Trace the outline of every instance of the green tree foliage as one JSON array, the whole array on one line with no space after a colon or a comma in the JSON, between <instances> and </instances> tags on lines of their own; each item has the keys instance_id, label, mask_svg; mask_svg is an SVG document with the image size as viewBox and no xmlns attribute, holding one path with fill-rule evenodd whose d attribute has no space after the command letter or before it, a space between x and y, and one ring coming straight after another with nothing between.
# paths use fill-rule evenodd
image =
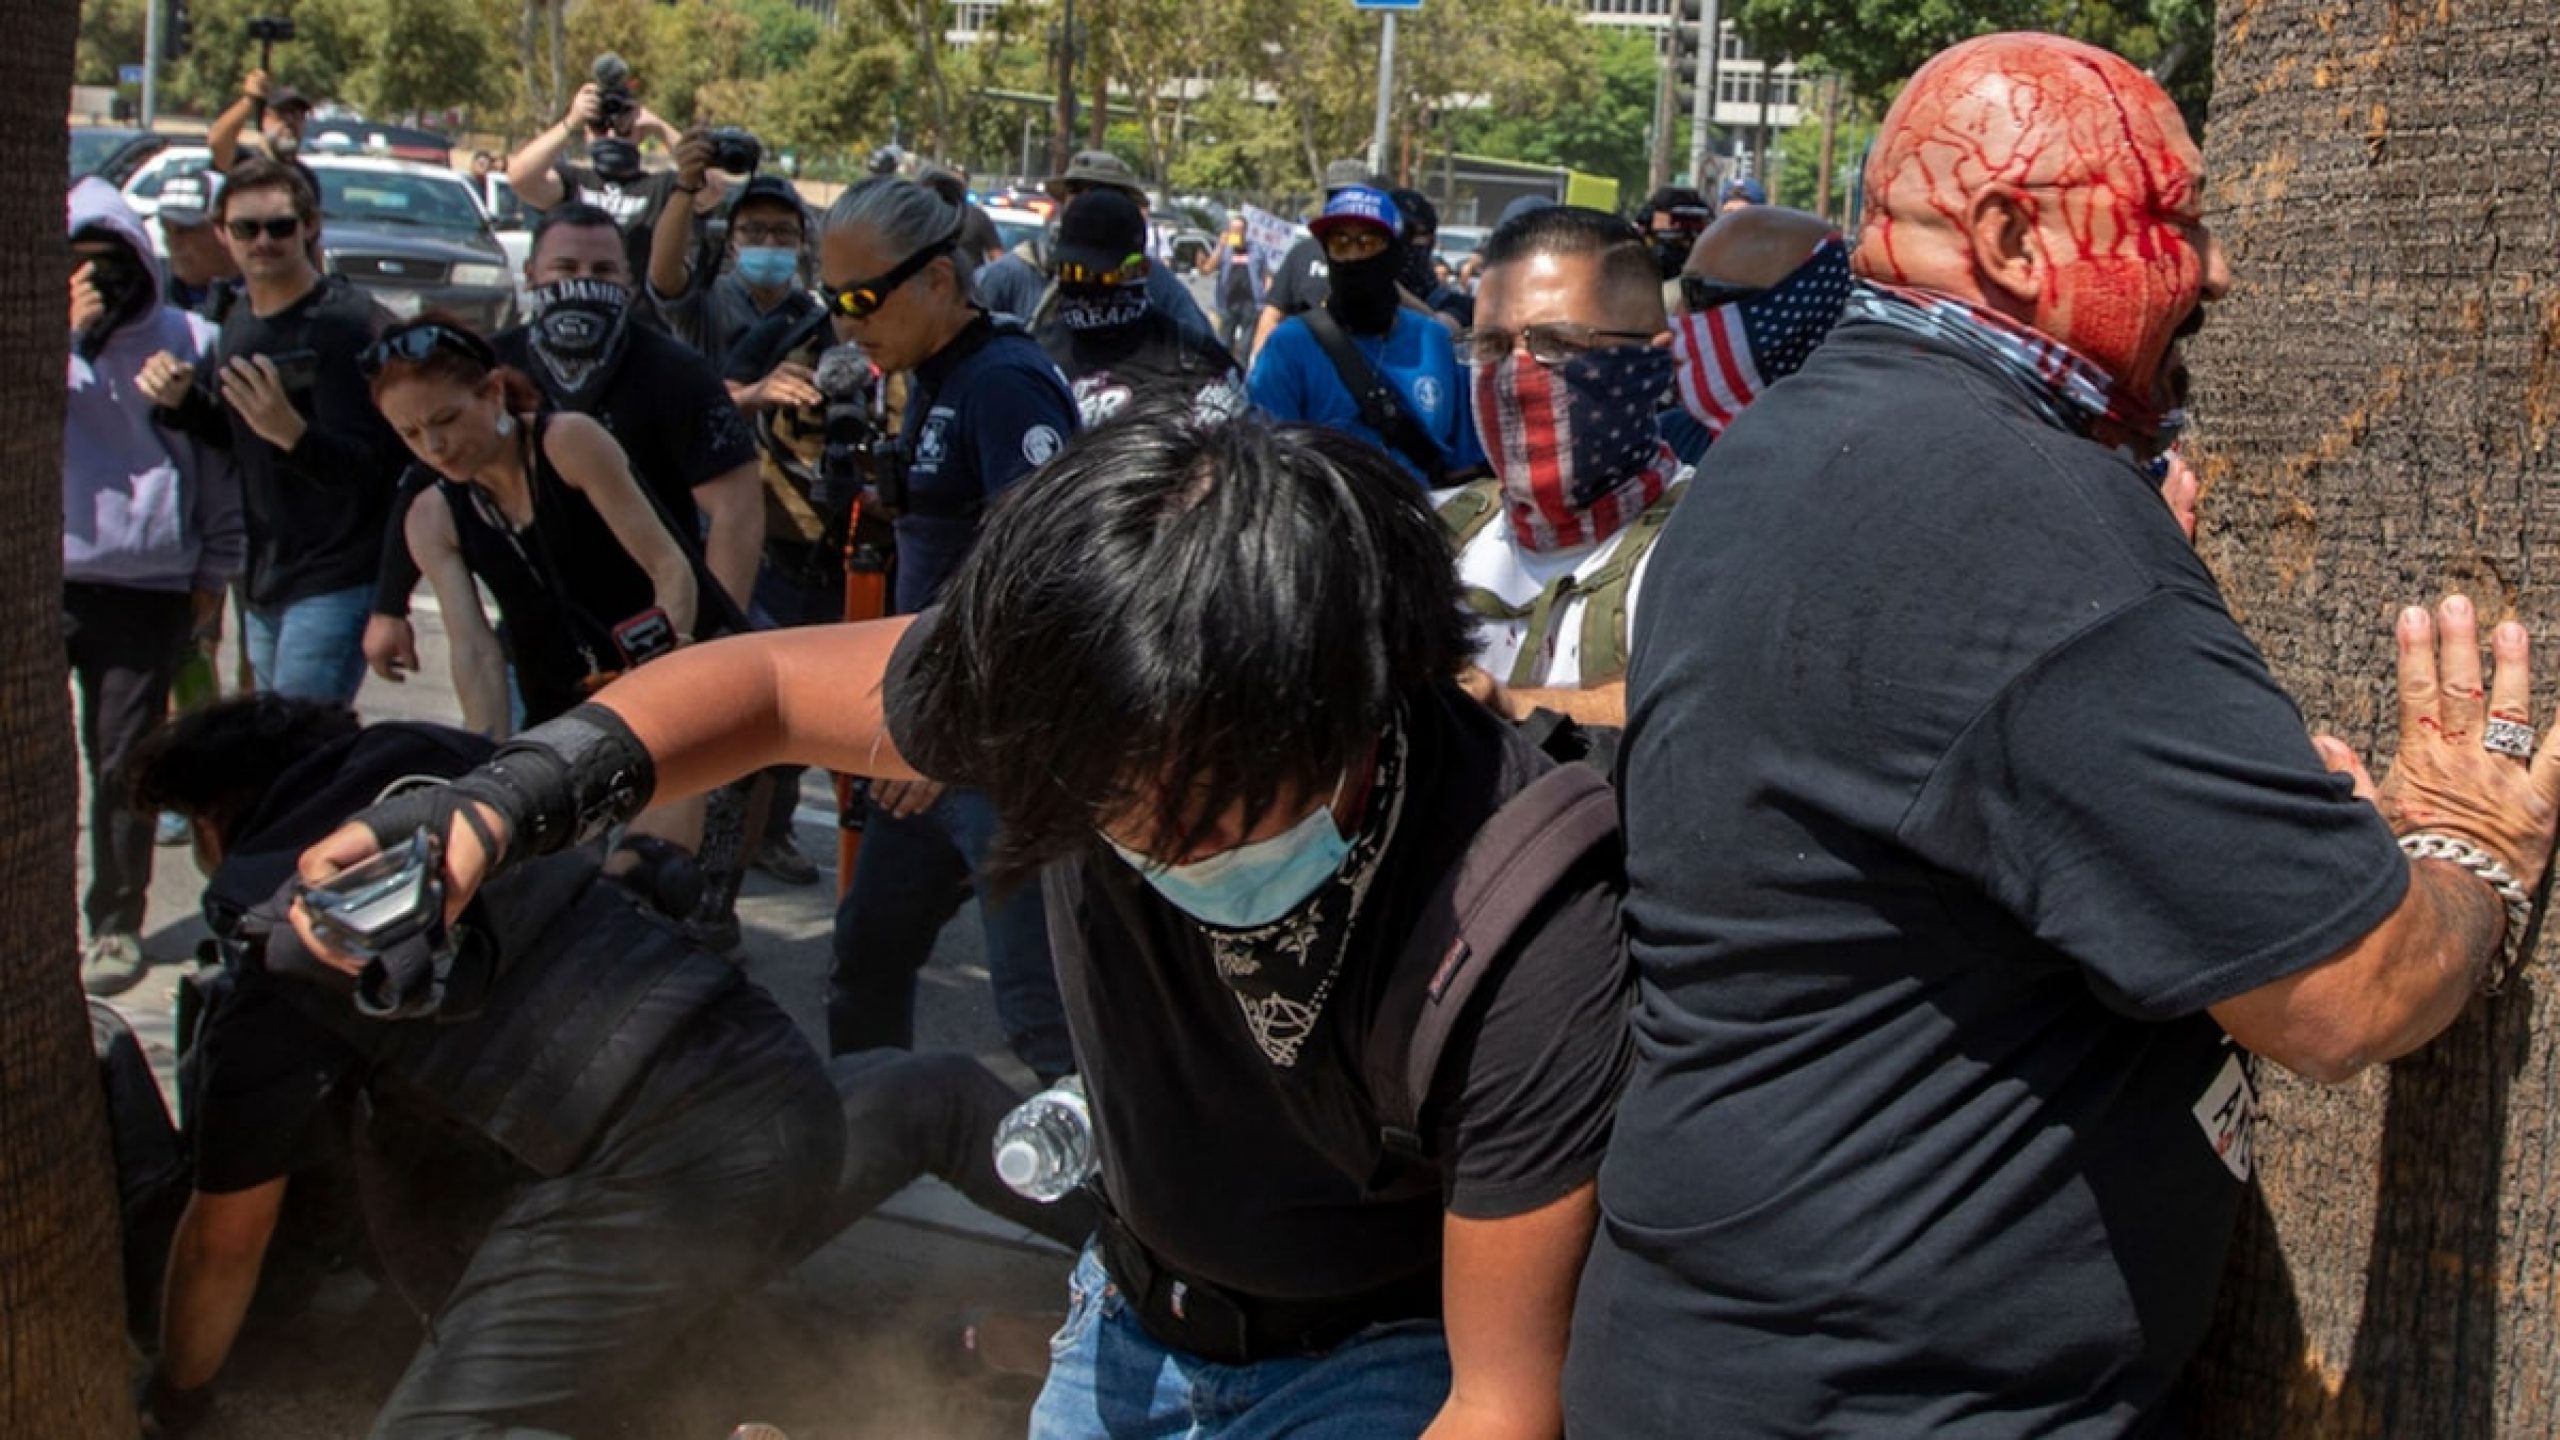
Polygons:
<instances>
[{"instance_id":1,"label":"green tree foliage","mask_svg":"<svg viewBox=\"0 0 2560 1440\"><path fill-rule=\"evenodd\" d=\"M1596 78L1577 103L1560 103L1464 112L1449 129L1458 151L1561 166L1618 180L1623 197L1643 196L1650 165L1649 145L1660 66L1651 38L1638 32L1587 26L1577 38L1577 69ZM1675 143L1686 142L1685 121L1674 136Z\"/></svg>"},{"instance_id":2,"label":"green tree foliage","mask_svg":"<svg viewBox=\"0 0 2560 1440\"><path fill-rule=\"evenodd\" d=\"M490 32L473 0L368 0L358 11L373 22L363 60L345 77L345 97L370 115L381 116L419 115L502 105L508 96L507 49L501 36Z\"/></svg>"},{"instance_id":3,"label":"green tree foliage","mask_svg":"<svg viewBox=\"0 0 2560 1440\"><path fill-rule=\"evenodd\" d=\"M2163 71L2192 124L2200 123L2210 84L2213 0L1739 0L1725 9L1756 55L1794 58L1805 69L1839 73L1854 94L1872 101L1886 101L1926 58L1958 40L2004 30L2042 30L2065 34L2113 49L2140 65Z\"/></svg>"}]
</instances>

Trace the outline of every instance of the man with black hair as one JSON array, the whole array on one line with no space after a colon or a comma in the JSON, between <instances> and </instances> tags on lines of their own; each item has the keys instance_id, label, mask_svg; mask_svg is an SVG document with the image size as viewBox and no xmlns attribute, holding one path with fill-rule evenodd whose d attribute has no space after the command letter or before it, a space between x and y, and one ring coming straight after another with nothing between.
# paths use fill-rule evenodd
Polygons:
<instances>
[{"instance_id":1,"label":"man with black hair","mask_svg":"<svg viewBox=\"0 0 2560 1440\"><path fill-rule=\"evenodd\" d=\"M1398 280L1404 294L1441 317L1456 332L1473 323L1473 300L1448 282L1437 258L1438 213L1435 205L1420 190L1401 188L1388 192L1403 220L1401 239L1404 264Z\"/></svg>"},{"instance_id":2,"label":"man with black hair","mask_svg":"<svg viewBox=\"0 0 2560 1440\"><path fill-rule=\"evenodd\" d=\"M296 853L389 787L434 790L491 754L484 739L435 724L359 725L345 707L262 694L182 716L147 740L137 759L134 799L185 816L210 879L203 902L222 964L204 980L204 1014L182 1064L196 1187L174 1238L147 1413L172 1435L205 1415L296 1173L355 1149L368 1194L366 1220L388 1281L429 1326L424 1344L372 1425L377 1438L590 1431L692 1324L762 1284L920 1173L931 1170L1009 1217L1072 1240L1080 1206L1045 1215L996 1182L988 1142L1014 1094L965 1056L871 1056L827 1068L768 995L607 883L592 845L535 861L486 887L450 919L430 996L395 1018L305 947L285 923Z\"/></svg>"},{"instance_id":3,"label":"man with black hair","mask_svg":"<svg viewBox=\"0 0 2560 1440\"><path fill-rule=\"evenodd\" d=\"M1702 194L1692 186L1664 185L1646 200L1641 221L1662 279L1668 282L1680 273L1698 239L1713 218Z\"/></svg>"},{"instance_id":4,"label":"man with black hair","mask_svg":"<svg viewBox=\"0 0 2560 1440\"><path fill-rule=\"evenodd\" d=\"M1590 726L1622 726L1631 627L1652 547L1690 477L1655 427L1655 406L1672 381L1674 361L1647 237L1619 216L1581 207L1552 206L1499 225L1484 244L1478 325L1466 336L1475 418L1492 477L1439 497L1441 512L1454 537L1478 647L1472 685L1490 703L1516 720L1543 708Z\"/></svg>"},{"instance_id":5,"label":"man with black hair","mask_svg":"<svg viewBox=\"0 0 2560 1440\"><path fill-rule=\"evenodd\" d=\"M321 274L312 258L320 220L318 197L300 172L266 156L243 160L225 179L214 209L244 279L245 303L234 307L203 370L167 351L145 361L136 382L176 425L229 453L240 474L249 541L242 640L259 686L293 695L351 698L365 673L361 642L392 493L406 463L405 449L371 404L356 358L391 317L343 276Z\"/></svg>"},{"instance_id":6,"label":"man with black hair","mask_svg":"<svg viewBox=\"0 0 2560 1440\"><path fill-rule=\"evenodd\" d=\"M1082 424L1089 427L1109 418L1135 395L1161 388L1177 389L1218 414L1236 414L1245 404L1240 372L1232 356L1216 342L1186 330L1154 307L1149 279L1158 267L1147 254L1144 213L1117 190L1096 188L1069 202L1062 212L1051 256L1058 294L1034 335L1074 390Z\"/></svg>"},{"instance_id":7,"label":"man with black hair","mask_svg":"<svg viewBox=\"0 0 2560 1440\"><path fill-rule=\"evenodd\" d=\"M1283 1433L1529 1435L1555 1435L1570 1296L1590 1232L1593 1169L1630 1051L1608 790L1587 770L1557 768L1452 683L1468 647L1443 536L1422 496L1364 446L1322 429L1203 419L1185 399L1140 401L1019 484L932 613L888 622L761 635L671 655L506 748L494 765L433 799L457 897L521 864L630 808L790 758L890 779L928 774L984 786L1002 820L1000 871L1047 893L1062 986L1097 1133L1104 1226L1079 1265L1033 1436ZM356 824L306 853L301 872L315 882L379 850L371 830ZM1500 931L1468 930L1484 893L1467 875L1510 874Z\"/></svg>"},{"instance_id":8,"label":"man with black hair","mask_svg":"<svg viewBox=\"0 0 2560 1440\"><path fill-rule=\"evenodd\" d=\"M1383 191L1358 185L1335 192L1312 225L1330 266L1327 294L1319 307L1283 321L1252 361L1249 395L1254 405L1280 421L1320 424L1350 433L1384 450L1416 482L1433 488L1476 468L1482 461L1449 327L1436 316L1405 306L1398 278L1405 268L1400 211Z\"/></svg>"},{"instance_id":9,"label":"man with black hair","mask_svg":"<svg viewBox=\"0 0 2560 1440\"><path fill-rule=\"evenodd\" d=\"M575 201L548 210L536 226L526 265L526 322L489 338L501 362L530 376L555 407L597 419L628 455L634 474L682 540L699 542L708 571L743 609L757 573L763 528L754 437L715 372L687 346L655 327L634 323L629 311L636 284L619 228L611 215ZM419 575L398 529L388 532L363 643L364 657L378 676L396 682L419 665L407 614ZM395 527L416 491L404 488L390 511Z\"/></svg>"}]
</instances>

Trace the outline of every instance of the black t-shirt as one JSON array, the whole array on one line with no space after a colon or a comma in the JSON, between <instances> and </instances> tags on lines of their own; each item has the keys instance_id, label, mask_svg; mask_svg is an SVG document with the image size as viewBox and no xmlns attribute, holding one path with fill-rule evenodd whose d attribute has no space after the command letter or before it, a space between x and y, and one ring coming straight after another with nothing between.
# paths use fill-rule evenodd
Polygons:
<instances>
[{"instance_id":1,"label":"black t-shirt","mask_svg":"<svg viewBox=\"0 0 2560 1440\"><path fill-rule=\"evenodd\" d=\"M1159 311L1149 310L1134 325L1079 332L1051 317L1036 334L1043 350L1066 378L1075 396L1081 427L1089 428L1108 419L1138 393L1176 386L1199 396L1204 404L1222 413L1239 413L1244 405L1240 371L1231 352L1214 340L1187 329Z\"/></svg>"},{"instance_id":2,"label":"black t-shirt","mask_svg":"<svg viewBox=\"0 0 2560 1440\"><path fill-rule=\"evenodd\" d=\"M390 320L389 313L344 278L325 275L306 296L270 316L260 317L244 302L233 307L207 364L200 369L197 406L213 406L240 475L249 546L245 584L252 604L277 605L368 584L377 574L386 515L408 452L373 405L357 356ZM236 356L308 354L312 386L290 395L307 428L291 452L280 450L255 433L232 409L214 398L213 378Z\"/></svg>"},{"instance_id":3,"label":"black t-shirt","mask_svg":"<svg viewBox=\"0 0 2560 1440\"><path fill-rule=\"evenodd\" d=\"M1428 896L1486 817L1546 764L1511 730L1449 685L1417 692L1404 705L1402 804L1349 932L1336 982L1285 1064L1267 1055L1282 1022L1253 1026L1202 930L1106 848L1047 867L1043 879L1057 973L1081 1072L1095 1110L1105 1192L1129 1227L1165 1264L1246 1295L1299 1301L1350 1297L1438 1265L1443 1211L1475 1219L1519 1215L1561 1198L1594 1174L1629 1058L1626 973L1617 925L1617 865L1597 857L1562 883L1473 1001L1477 1019L1451 1042L1425 1112L1438 1121L1440 1165L1429 1169L1388 1159L1361 1073L1370 1020ZM891 663L884 698L899 752L936 777L967 783L967 747L917 730L915 689L938 662L930 615L911 630Z\"/></svg>"},{"instance_id":4,"label":"black t-shirt","mask_svg":"<svg viewBox=\"0 0 2560 1440\"><path fill-rule=\"evenodd\" d=\"M599 177L590 163L563 160L555 164L555 173L566 198L594 205L612 216L622 231L633 277L646 276L654 227L661 210L675 192L676 172L671 169L646 171L629 181L609 181Z\"/></svg>"},{"instance_id":5,"label":"black t-shirt","mask_svg":"<svg viewBox=\"0 0 2560 1440\"><path fill-rule=\"evenodd\" d=\"M1311 237L1302 237L1293 243L1277 266L1265 294L1264 305L1279 309L1285 315L1292 315L1323 305L1329 294L1328 266L1320 243Z\"/></svg>"},{"instance_id":6,"label":"black t-shirt","mask_svg":"<svg viewBox=\"0 0 2560 1440\"><path fill-rule=\"evenodd\" d=\"M643 491L652 498L679 539L698 543L703 531L693 489L758 459L754 437L717 375L700 356L662 331L634 324L618 368L589 414L619 442ZM404 477L391 511L375 607L378 614L405 615L420 574L406 550L403 526L408 506L431 481L431 472L414 466ZM519 326L496 334L491 343L501 361L539 380L544 371L530 357L529 327Z\"/></svg>"},{"instance_id":7,"label":"black t-shirt","mask_svg":"<svg viewBox=\"0 0 2560 1440\"><path fill-rule=\"evenodd\" d=\"M2383 820L2317 759L2303 726L2143 471L2126 456L2041 423L2009 376L1878 326L1850 323L1722 436L1653 553L1649 592L1683 597L1638 614L1623 759L1639 1057L1600 1187L1605 1216L1581 1293L1566 1394L1573 1429L1591 1435L1893 1433L1969 1436L2115 1435L2157 1427L2168 1388L2204 1332L2248 1157L2246 1065L2205 1008L2331 958L2393 911L2408 871Z\"/></svg>"}]
</instances>

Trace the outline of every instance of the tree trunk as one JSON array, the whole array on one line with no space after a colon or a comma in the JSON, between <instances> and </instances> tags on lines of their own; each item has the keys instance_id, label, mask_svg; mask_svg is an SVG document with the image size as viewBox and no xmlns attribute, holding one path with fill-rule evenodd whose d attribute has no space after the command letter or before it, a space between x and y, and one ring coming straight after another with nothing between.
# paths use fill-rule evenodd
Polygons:
<instances>
[{"instance_id":1,"label":"tree trunk","mask_svg":"<svg viewBox=\"0 0 2560 1440\"><path fill-rule=\"evenodd\" d=\"M0 1045L0 1435L101 1436L136 1433L125 1369L117 1216L99 1082L74 960L74 767L61 635L60 503L65 304L61 203L50 186L23 178L63 175L65 139L57 107L71 77L76 8L28 0L0 0L0 26L15 37L0 62L0 166L23 179L0 199L0 483L0 786Z\"/></svg>"},{"instance_id":2,"label":"tree trunk","mask_svg":"<svg viewBox=\"0 0 2560 1440\"><path fill-rule=\"evenodd\" d=\"M2514 613L2536 631L2545 708L2560 670L2560 587L2532 575L2533 556L2560 542L2553 435L2560 397L2560 42L2548 0L2223 0L2208 156L2215 224L2238 282L2195 346L2208 561L2310 721L2365 749L2377 774L2389 757L2394 608L2459 588L2476 599L2486 623ZM2534 965L2414 1057L2334 1090L2268 1074L2256 1145L2260 1183L2236 1239L2216 1334L2193 1375L2199 1433L2220 1437L2547 1437L2560 1433L2560 1329L2553 1312L2560 1192L2552 1173L2560 1137L2560 1054L2548 933Z\"/></svg>"}]
</instances>

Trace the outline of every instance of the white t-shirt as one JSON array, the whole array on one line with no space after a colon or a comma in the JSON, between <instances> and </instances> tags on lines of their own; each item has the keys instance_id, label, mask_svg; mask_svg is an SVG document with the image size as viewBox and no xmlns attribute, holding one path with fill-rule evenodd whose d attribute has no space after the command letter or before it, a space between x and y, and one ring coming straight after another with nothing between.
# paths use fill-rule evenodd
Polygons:
<instances>
[{"instance_id":1,"label":"white t-shirt","mask_svg":"<svg viewBox=\"0 0 2560 1440\"><path fill-rule=\"evenodd\" d=\"M1488 592L1514 608L1525 609L1549 584L1568 574L1583 579L1598 571L1638 529L1632 523L1604 540L1541 554L1520 546L1507 520L1497 512L1458 553L1458 571L1462 587ZM1547 652L1526 683L1532 688L1581 689L1580 647L1587 596L1578 595L1564 604L1549 627ZM1470 612L1478 648L1476 663L1505 685L1509 686L1531 623L1527 615L1504 622ZM1631 644L1633 618L1653 556L1650 549L1638 561L1627 594ZM1656 505L1670 504L1694 472L1685 466ZM1435 508L1457 492L1445 489L1433 494Z\"/></svg>"}]
</instances>

